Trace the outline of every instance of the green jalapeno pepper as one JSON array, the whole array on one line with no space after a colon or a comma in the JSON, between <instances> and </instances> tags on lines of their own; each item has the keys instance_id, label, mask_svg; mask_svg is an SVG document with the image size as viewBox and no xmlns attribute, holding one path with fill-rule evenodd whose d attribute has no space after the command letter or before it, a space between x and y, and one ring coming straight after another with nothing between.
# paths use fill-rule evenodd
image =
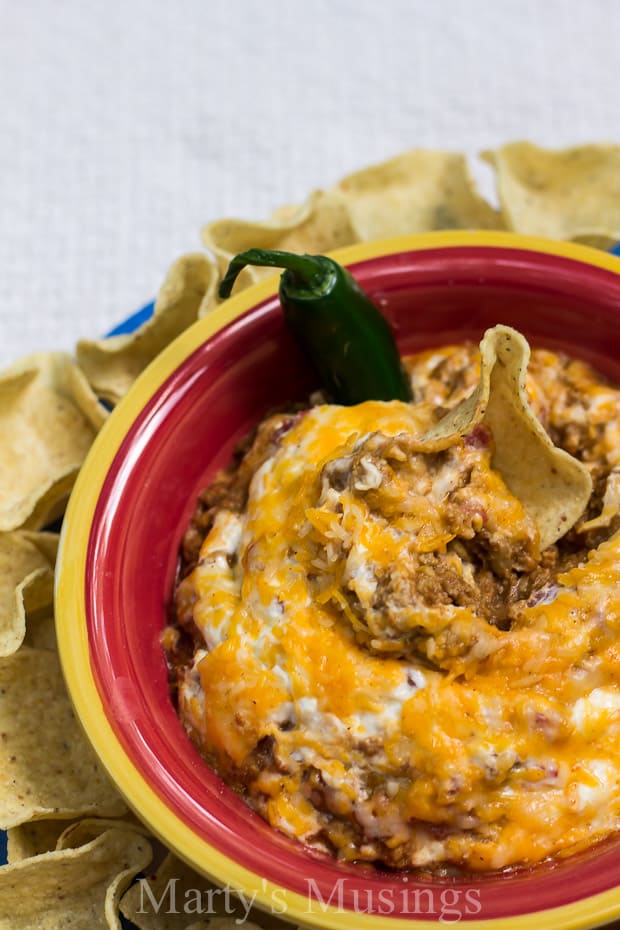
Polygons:
<instances>
[{"instance_id":1,"label":"green jalapeno pepper","mask_svg":"<svg viewBox=\"0 0 620 930\"><path fill-rule=\"evenodd\" d=\"M219 288L220 297L225 298L229 296L237 276L246 265L266 266L285 269L280 279L279 296L285 318L325 388L336 403L350 405L369 400L411 400L411 386L402 366L394 338L388 323L350 273L331 259L323 256L301 255L275 250L250 249L233 258Z\"/></svg>"}]
</instances>

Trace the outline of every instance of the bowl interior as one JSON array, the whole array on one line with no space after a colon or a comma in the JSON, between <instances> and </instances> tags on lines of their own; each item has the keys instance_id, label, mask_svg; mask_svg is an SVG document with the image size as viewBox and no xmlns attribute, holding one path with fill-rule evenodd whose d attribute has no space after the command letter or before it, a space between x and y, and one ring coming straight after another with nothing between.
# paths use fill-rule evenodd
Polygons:
<instances>
[{"instance_id":1,"label":"bowl interior","mask_svg":"<svg viewBox=\"0 0 620 930\"><path fill-rule=\"evenodd\" d=\"M326 901L342 877L342 906L356 910L359 895L390 887L400 892L391 917L413 913L406 897L423 888L450 887L465 900L468 889L481 890L484 918L507 917L562 905L616 886L620 859L620 840L612 840L560 862L478 879L422 879L334 862L273 831L215 776L185 736L169 697L166 666L159 639L166 616L175 575L179 542L193 511L198 492L229 459L234 445L271 409L305 397L316 384L284 327L277 299L271 298L244 314L197 348L173 373L138 416L112 463L98 502L88 544L86 588L87 629L92 669L105 711L125 751L142 776L180 819L218 851L271 882L306 895L311 879ZM375 298L395 328L401 352L467 339L479 340L485 327L503 322L521 330L533 345L561 348L590 361L611 378L620 382L620 275L563 257L515 249L468 246L414 251L366 261L352 267L357 278ZM440 916L439 901L428 897L427 919Z\"/></svg>"}]
</instances>

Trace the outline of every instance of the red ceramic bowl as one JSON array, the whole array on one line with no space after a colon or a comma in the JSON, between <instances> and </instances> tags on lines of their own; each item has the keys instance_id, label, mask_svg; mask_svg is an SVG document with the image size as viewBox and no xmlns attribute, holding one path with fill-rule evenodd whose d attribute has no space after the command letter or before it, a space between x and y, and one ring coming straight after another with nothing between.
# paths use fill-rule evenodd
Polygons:
<instances>
[{"instance_id":1,"label":"red ceramic bowl","mask_svg":"<svg viewBox=\"0 0 620 930\"><path fill-rule=\"evenodd\" d=\"M415 877L337 862L277 833L249 809L205 764L186 736L170 700L160 636L172 590L179 542L191 515L198 492L229 459L233 446L273 405L305 396L315 383L283 324L274 278L235 297L187 331L153 363L109 419L80 474L64 524L57 589L58 632L64 672L78 714L105 767L138 815L172 848L198 870L216 880L253 893L261 907L285 912L291 920L332 928L419 928L462 919L484 928L590 928L620 915L620 837L559 862L482 878L418 881ZM393 323L402 353L456 340L479 339L485 328L499 322L515 326L535 345L567 349L620 383L620 260L586 248L500 234L458 232L400 239L354 247L338 254Z\"/></svg>"}]
</instances>

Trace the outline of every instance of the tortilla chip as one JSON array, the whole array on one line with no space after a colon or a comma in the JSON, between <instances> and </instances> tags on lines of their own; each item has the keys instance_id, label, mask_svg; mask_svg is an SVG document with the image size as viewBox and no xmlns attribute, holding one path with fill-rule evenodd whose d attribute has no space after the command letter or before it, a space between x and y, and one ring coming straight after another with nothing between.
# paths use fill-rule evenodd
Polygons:
<instances>
[{"instance_id":1,"label":"tortilla chip","mask_svg":"<svg viewBox=\"0 0 620 930\"><path fill-rule=\"evenodd\" d=\"M77 405L83 414L97 431L102 427L109 415L109 411L94 392L86 377L85 373L76 365L72 365L67 372L68 382Z\"/></svg>"},{"instance_id":2,"label":"tortilla chip","mask_svg":"<svg viewBox=\"0 0 620 930\"><path fill-rule=\"evenodd\" d=\"M60 837L66 829L76 822L72 820L40 820L22 824L7 831L7 857L9 865L23 860L55 850Z\"/></svg>"},{"instance_id":3,"label":"tortilla chip","mask_svg":"<svg viewBox=\"0 0 620 930\"><path fill-rule=\"evenodd\" d=\"M148 842L136 833L127 830L109 829L91 842L76 849L57 850L26 859L0 869L0 930L58 930L66 928L73 930L121 930L118 915L118 902L122 893L137 873L150 862L151 852Z\"/></svg>"},{"instance_id":4,"label":"tortilla chip","mask_svg":"<svg viewBox=\"0 0 620 930\"><path fill-rule=\"evenodd\" d=\"M546 150L526 141L508 145L496 151L485 151L482 156L496 168L498 193L508 228L517 232L564 240L576 240L608 248L620 239L620 145L585 145L563 150Z\"/></svg>"},{"instance_id":5,"label":"tortilla chip","mask_svg":"<svg viewBox=\"0 0 620 930\"><path fill-rule=\"evenodd\" d=\"M8 531L22 527L38 530L61 514L78 471L97 431L81 410L80 403L84 402L75 396L75 366L69 356L61 352L26 357L0 376L0 434L4 438L0 460L0 531Z\"/></svg>"},{"instance_id":6,"label":"tortilla chip","mask_svg":"<svg viewBox=\"0 0 620 930\"><path fill-rule=\"evenodd\" d=\"M75 821L65 823L65 828L59 833L56 848L61 849L77 848L90 842L109 829L118 829L127 830L141 835L148 839L153 839L150 832L135 816L131 811L127 811L121 818L85 818Z\"/></svg>"},{"instance_id":7,"label":"tortilla chip","mask_svg":"<svg viewBox=\"0 0 620 930\"><path fill-rule=\"evenodd\" d=\"M612 468L607 478L601 511L599 515L579 525L576 532L583 533L609 527L612 522L620 511L620 468L616 467Z\"/></svg>"},{"instance_id":8,"label":"tortilla chip","mask_svg":"<svg viewBox=\"0 0 620 930\"><path fill-rule=\"evenodd\" d=\"M358 242L359 238L351 224L348 202L339 191L315 191L304 204L295 210L290 207L278 209L269 221L261 223L230 219L217 221L206 226L203 231L203 243L216 255L221 272L225 272L232 257L248 248L265 248L318 254ZM274 274L274 269L245 268L238 277L232 292L237 293L257 281Z\"/></svg>"},{"instance_id":9,"label":"tortilla chip","mask_svg":"<svg viewBox=\"0 0 620 930\"><path fill-rule=\"evenodd\" d=\"M592 492L592 480L588 470L582 463L554 445L529 406L525 384L530 349L525 337L510 327L499 325L486 331L480 346L481 360L480 383L471 396L463 401L421 438L420 451L434 451L447 448L482 422L492 431L495 447L492 465L501 475L508 487L538 526L541 552L566 533L582 515Z\"/></svg>"},{"instance_id":10,"label":"tortilla chip","mask_svg":"<svg viewBox=\"0 0 620 930\"><path fill-rule=\"evenodd\" d=\"M34 368L39 371L45 384L72 402L96 432L102 427L109 414L107 410L90 386L83 371L79 367L71 356L63 352L41 352L31 354L14 363L5 373L17 374Z\"/></svg>"},{"instance_id":11,"label":"tortilla chip","mask_svg":"<svg viewBox=\"0 0 620 930\"><path fill-rule=\"evenodd\" d=\"M367 168L343 179L337 187L347 200L353 225L360 240L365 241L387 237L445 229L503 229L502 217L478 194L463 155L438 151L414 150L398 156L390 161Z\"/></svg>"},{"instance_id":12,"label":"tortilla chip","mask_svg":"<svg viewBox=\"0 0 620 930\"><path fill-rule=\"evenodd\" d=\"M126 811L126 806L109 781L86 741L74 716L64 684L57 655L53 651L23 647L16 653L0 660L0 825L0 829L6 829L36 819L66 819L85 814L120 815Z\"/></svg>"},{"instance_id":13,"label":"tortilla chip","mask_svg":"<svg viewBox=\"0 0 620 930\"><path fill-rule=\"evenodd\" d=\"M166 346L197 319L201 304L212 299L218 283L217 267L203 253L193 253L180 258L171 266L157 299L153 316L133 333L94 341L82 340L77 345L78 360L90 383L99 396L114 405L126 393L135 379Z\"/></svg>"},{"instance_id":14,"label":"tortilla chip","mask_svg":"<svg viewBox=\"0 0 620 930\"><path fill-rule=\"evenodd\" d=\"M25 639L27 613L34 617L42 610L49 611L53 601L54 565L58 536L52 534L19 531L10 533L0 533L0 657L13 654Z\"/></svg>"},{"instance_id":15,"label":"tortilla chip","mask_svg":"<svg viewBox=\"0 0 620 930\"><path fill-rule=\"evenodd\" d=\"M42 820L29 822L7 830L8 864L58 849L76 848L85 845L111 829L120 829L138 833L148 839L152 839L151 832L130 812L120 818L87 818L75 820Z\"/></svg>"}]
</instances>

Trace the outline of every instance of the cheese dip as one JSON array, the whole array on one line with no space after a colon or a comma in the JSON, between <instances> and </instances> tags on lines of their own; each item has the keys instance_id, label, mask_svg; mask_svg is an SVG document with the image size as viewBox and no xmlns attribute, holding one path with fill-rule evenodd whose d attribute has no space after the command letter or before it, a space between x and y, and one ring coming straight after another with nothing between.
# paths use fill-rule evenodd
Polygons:
<instances>
[{"instance_id":1,"label":"cheese dip","mask_svg":"<svg viewBox=\"0 0 620 930\"><path fill-rule=\"evenodd\" d=\"M490 428L479 424L447 449L424 454L415 440L472 392L480 376L478 347L463 345L432 350L404 359L413 386L414 403L370 401L350 408L326 404L266 418L231 466L204 491L183 544L181 573L175 595L175 619L164 635L174 696L186 731L221 777L277 830L344 860L368 861L399 869L487 871L534 863L590 844L619 828L620 809L620 393L583 363L546 350L533 350L527 377L527 397L536 416L555 444L581 461L591 474L593 491L583 516L557 542L541 551L537 525L492 465L495 440Z\"/></svg>"}]
</instances>

